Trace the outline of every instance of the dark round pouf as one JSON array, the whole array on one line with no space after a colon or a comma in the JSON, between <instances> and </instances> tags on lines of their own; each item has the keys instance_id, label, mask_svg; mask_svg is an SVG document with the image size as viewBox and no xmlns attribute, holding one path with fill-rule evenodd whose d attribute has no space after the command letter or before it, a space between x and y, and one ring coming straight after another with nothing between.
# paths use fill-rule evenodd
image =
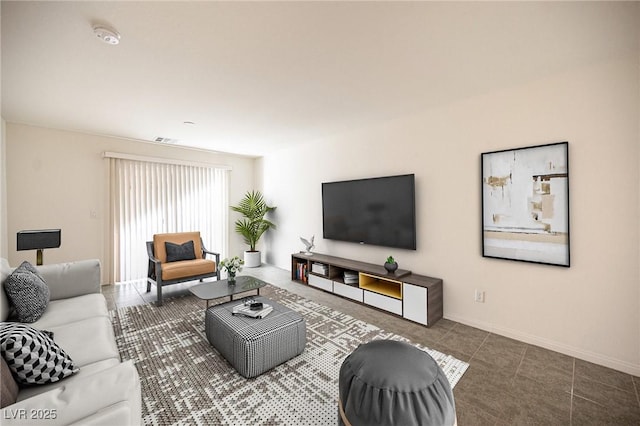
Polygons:
<instances>
[{"instance_id":1,"label":"dark round pouf","mask_svg":"<svg viewBox=\"0 0 640 426\"><path fill-rule=\"evenodd\" d=\"M429 354L407 343L389 340L376 340L360 346L346 358L341 367L339 378L339 424L344 425L400 425L404 426L419 425L447 426L456 424L455 406L453 394L449 383L442 370Z\"/></svg>"}]
</instances>

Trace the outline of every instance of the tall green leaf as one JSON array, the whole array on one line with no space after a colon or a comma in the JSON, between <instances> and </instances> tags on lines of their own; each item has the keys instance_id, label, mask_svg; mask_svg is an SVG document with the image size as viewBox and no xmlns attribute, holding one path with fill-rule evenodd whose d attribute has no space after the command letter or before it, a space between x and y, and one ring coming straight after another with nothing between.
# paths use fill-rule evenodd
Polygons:
<instances>
[{"instance_id":1,"label":"tall green leaf","mask_svg":"<svg viewBox=\"0 0 640 426\"><path fill-rule=\"evenodd\" d=\"M276 228L276 224L264 218L266 214L276 209L276 207L268 206L262 194L258 191L248 191L237 206L231 206L232 210L240 213L243 217L235 222L235 231L242 236L245 243L249 245L251 251L254 251L257 244L262 235L269 229Z\"/></svg>"}]
</instances>

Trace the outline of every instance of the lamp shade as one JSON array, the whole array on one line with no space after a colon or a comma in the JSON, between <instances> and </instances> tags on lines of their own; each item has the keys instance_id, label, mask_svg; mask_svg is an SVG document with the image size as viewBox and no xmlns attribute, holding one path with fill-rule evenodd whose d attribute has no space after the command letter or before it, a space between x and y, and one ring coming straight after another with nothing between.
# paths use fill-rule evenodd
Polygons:
<instances>
[{"instance_id":1,"label":"lamp shade","mask_svg":"<svg viewBox=\"0 0 640 426\"><path fill-rule=\"evenodd\" d=\"M48 229L46 230L25 230L17 232L17 251L52 248L58 248L61 244L61 229Z\"/></svg>"}]
</instances>

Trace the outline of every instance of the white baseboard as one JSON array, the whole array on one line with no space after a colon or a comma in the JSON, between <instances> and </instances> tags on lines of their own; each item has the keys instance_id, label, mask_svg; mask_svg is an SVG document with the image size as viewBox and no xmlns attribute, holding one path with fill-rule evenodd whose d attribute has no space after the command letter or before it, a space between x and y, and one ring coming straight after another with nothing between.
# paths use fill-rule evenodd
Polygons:
<instances>
[{"instance_id":1,"label":"white baseboard","mask_svg":"<svg viewBox=\"0 0 640 426\"><path fill-rule=\"evenodd\" d=\"M444 318L457 322L503 336L515 339L523 342L541 347L596 364L636 376L640 376L640 364L635 364L624 361L561 343L511 329L502 327L498 327L493 324L472 320L454 315L448 315Z\"/></svg>"}]
</instances>

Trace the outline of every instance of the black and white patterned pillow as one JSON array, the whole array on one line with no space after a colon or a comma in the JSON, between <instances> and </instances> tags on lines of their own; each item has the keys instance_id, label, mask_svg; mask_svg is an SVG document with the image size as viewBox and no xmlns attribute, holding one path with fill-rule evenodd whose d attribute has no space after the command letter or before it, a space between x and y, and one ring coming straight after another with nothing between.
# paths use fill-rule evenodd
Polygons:
<instances>
[{"instance_id":1,"label":"black and white patterned pillow","mask_svg":"<svg viewBox=\"0 0 640 426\"><path fill-rule=\"evenodd\" d=\"M23 384L42 384L56 382L79 371L68 354L53 341L51 332L36 329L20 323L2 322L0 326L0 352L13 374L17 382Z\"/></svg>"},{"instance_id":2,"label":"black and white patterned pillow","mask_svg":"<svg viewBox=\"0 0 640 426\"><path fill-rule=\"evenodd\" d=\"M20 322L32 323L38 320L44 313L50 299L50 291L43 278L29 262L25 261L6 278L4 284L5 291L14 308Z\"/></svg>"}]
</instances>

